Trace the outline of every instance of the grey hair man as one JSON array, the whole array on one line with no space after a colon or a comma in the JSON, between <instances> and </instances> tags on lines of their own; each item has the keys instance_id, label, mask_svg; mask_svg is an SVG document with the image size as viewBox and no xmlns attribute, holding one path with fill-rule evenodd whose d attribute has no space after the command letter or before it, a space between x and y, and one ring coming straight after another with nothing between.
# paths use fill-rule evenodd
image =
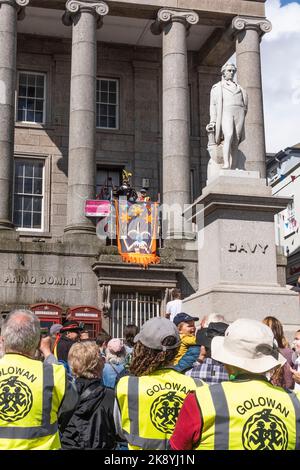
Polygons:
<instances>
[{"instance_id":1,"label":"grey hair man","mask_svg":"<svg viewBox=\"0 0 300 470\"><path fill-rule=\"evenodd\" d=\"M74 387L68 382L65 368L57 363L50 350L50 337L41 339L39 318L28 309L18 309L11 312L4 321L1 328L1 336L4 347L4 355L0 360L0 394L1 398L0 405L0 449L16 449L27 450L31 449L48 450L53 450L61 448L58 430L58 414L63 418L65 414L71 412L77 403L78 396ZM44 363L35 359L35 354L38 347L45 357Z\"/></svg>"},{"instance_id":2,"label":"grey hair man","mask_svg":"<svg viewBox=\"0 0 300 470\"><path fill-rule=\"evenodd\" d=\"M223 151L224 169L232 168L234 169L238 167L238 149L239 145L244 139L245 130L244 129L245 117L247 112L248 98L246 91L233 80L237 70L235 65L231 63L227 63L221 68L222 77L221 81L214 85L211 90L210 107L210 120L209 127L215 130L215 140L218 145L223 141Z\"/></svg>"}]
</instances>

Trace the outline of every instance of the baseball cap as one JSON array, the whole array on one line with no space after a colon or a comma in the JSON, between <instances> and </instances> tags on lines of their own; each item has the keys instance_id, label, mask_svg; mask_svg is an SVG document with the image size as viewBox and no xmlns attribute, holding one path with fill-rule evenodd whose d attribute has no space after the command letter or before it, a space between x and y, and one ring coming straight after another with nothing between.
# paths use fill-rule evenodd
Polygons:
<instances>
[{"instance_id":1,"label":"baseball cap","mask_svg":"<svg viewBox=\"0 0 300 470\"><path fill-rule=\"evenodd\" d=\"M225 332L227 329L229 325L227 323L219 322L210 322L207 328L202 328L196 332L196 344L200 346L204 346L208 348L210 348L213 337L218 336L224 336Z\"/></svg>"},{"instance_id":2,"label":"baseball cap","mask_svg":"<svg viewBox=\"0 0 300 470\"><path fill-rule=\"evenodd\" d=\"M220 336L216 336L212 339L211 346L211 357L220 362L240 368L253 373L263 373L285 363L286 359L279 353L278 348L275 342L272 330L266 325L256 320L252 319L240 318L232 323L227 329L224 337Z\"/></svg>"},{"instance_id":3,"label":"baseball cap","mask_svg":"<svg viewBox=\"0 0 300 470\"><path fill-rule=\"evenodd\" d=\"M160 317L154 317L143 324L140 331L134 338L134 343L137 343L139 341L145 346L151 349L165 351L177 348L180 343L180 338L178 330L174 324L168 319ZM163 345L164 339L171 336L175 341L174 345L170 346Z\"/></svg>"},{"instance_id":4,"label":"baseball cap","mask_svg":"<svg viewBox=\"0 0 300 470\"><path fill-rule=\"evenodd\" d=\"M141 187L140 192L146 192L148 191L144 188L142 188Z\"/></svg>"},{"instance_id":5,"label":"baseball cap","mask_svg":"<svg viewBox=\"0 0 300 470\"><path fill-rule=\"evenodd\" d=\"M107 344L107 349L112 353L117 353L121 352L124 348L124 345L123 340L122 340L118 338L112 338Z\"/></svg>"},{"instance_id":6,"label":"baseball cap","mask_svg":"<svg viewBox=\"0 0 300 470\"><path fill-rule=\"evenodd\" d=\"M179 313L174 317L173 322L176 326L180 323L183 322L196 321L200 319L197 317L193 317L188 314L182 312L180 313Z\"/></svg>"}]
</instances>

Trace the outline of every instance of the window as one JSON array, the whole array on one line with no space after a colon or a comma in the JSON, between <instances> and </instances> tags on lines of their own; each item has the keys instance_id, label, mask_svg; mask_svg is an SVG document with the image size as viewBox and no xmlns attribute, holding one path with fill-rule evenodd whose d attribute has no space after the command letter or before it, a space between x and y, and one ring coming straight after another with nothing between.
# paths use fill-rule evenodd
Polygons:
<instances>
[{"instance_id":1,"label":"window","mask_svg":"<svg viewBox=\"0 0 300 470\"><path fill-rule=\"evenodd\" d=\"M13 221L16 227L20 229L33 230L43 230L43 197L44 189L43 184L44 164L44 160L34 159L25 159L17 158L15 159L14 172L14 186L13 209Z\"/></svg>"},{"instance_id":2,"label":"window","mask_svg":"<svg viewBox=\"0 0 300 470\"><path fill-rule=\"evenodd\" d=\"M28 72L18 72L18 85L17 108L17 121L23 122L44 123L45 121L45 86L46 78L45 74Z\"/></svg>"},{"instance_id":3,"label":"window","mask_svg":"<svg viewBox=\"0 0 300 470\"><path fill-rule=\"evenodd\" d=\"M119 117L118 119L119 111L119 84L118 80L114 79L97 79L96 100L96 124L97 128L110 129L118 129L119 125Z\"/></svg>"},{"instance_id":4,"label":"window","mask_svg":"<svg viewBox=\"0 0 300 470\"><path fill-rule=\"evenodd\" d=\"M120 186L122 169L113 169L97 167L96 184L96 193L101 199L101 195L103 191L106 187L108 188L109 192L113 190L114 187L118 187Z\"/></svg>"}]
</instances>

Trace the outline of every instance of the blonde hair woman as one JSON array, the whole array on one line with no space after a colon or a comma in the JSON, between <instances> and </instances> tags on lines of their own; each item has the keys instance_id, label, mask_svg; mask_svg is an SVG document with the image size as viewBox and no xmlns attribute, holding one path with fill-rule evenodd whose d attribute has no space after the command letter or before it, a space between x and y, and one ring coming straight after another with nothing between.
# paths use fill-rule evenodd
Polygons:
<instances>
[{"instance_id":1,"label":"blonde hair woman","mask_svg":"<svg viewBox=\"0 0 300 470\"><path fill-rule=\"evenodd\" d=\"M116 444L116 434L113 416L114 396L113 391L103 387L101 381L103 366L103 360L100 355L98 346L95 342L89 341L74 343L69 352L68 362L76 379L76 384L79 395L79 401L73 414L62 434L61 442L64 449L114 449Z\"/></svg>"}]
</instances>

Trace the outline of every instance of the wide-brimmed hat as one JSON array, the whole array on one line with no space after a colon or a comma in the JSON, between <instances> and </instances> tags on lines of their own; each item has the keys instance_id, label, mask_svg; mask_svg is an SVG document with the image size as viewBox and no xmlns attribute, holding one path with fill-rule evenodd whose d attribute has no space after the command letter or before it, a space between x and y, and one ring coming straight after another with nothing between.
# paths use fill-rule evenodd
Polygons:
<instances>
[{"instance_id":1,"label":"wide-brimmed hat","mask_svg":"<svg viewBox=\"0 0 300 470\"><path fill-rule=\"evenodd\" d=\"M139 341L145 346L152 349L157 350L165 351L177 348L180 343L180 338L178 330L174 323L168 319L160 317L154 317L143 324L140 331L134 338L134 343ZM163 340L168 337L174 337L174 344L170 346L163 345Z\"/></svg>"},{"instance_id":2,"label":"wide-brimmed hat","mask_svg":"<svg viewBox=\"0 0 300 470\"><path fill-rule=\"evenodd\" d=\"M220 336L216 336L212 339L211 346L211 357L223 363L237 367L253 373L263 373L285 363L286 359L279 353L278 348L274 340L274 336L272 330L266 325L261 322L251 319L242 318L233 322L227 329L224 337Z\"/></svg>"},{"instance_id":3,"label":"wide-brimmed hat","mask_svg":"<svg viewBox=\"0 0 300 470\"><path fill-rule=\"evenodd\" d=\"M196 332L196 344L200 346L205 346L206 348L210 348L212 339L216 336L224 336L225 332L228 328L228 324L227 323L219 322L210 322L207 328L202 328Z\"/></svg>"}]
</instances>

